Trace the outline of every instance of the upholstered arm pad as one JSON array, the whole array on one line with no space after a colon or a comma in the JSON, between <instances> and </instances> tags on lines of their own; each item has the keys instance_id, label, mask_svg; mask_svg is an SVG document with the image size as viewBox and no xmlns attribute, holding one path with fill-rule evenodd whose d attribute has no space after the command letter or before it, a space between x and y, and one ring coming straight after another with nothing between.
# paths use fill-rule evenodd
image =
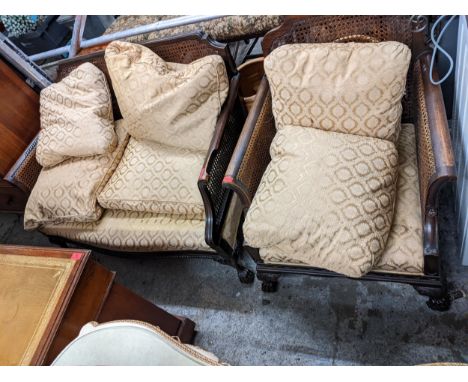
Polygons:
<instances>
[{"instance_id":1,"label":"upholstered arm pad","mask_svg":"<svg viewBox=\"0 0 468 382\"><path fill-rule=\"evenodd\" d=\"M271 143L276 132L274 118L272 112L271 96L267 79L264 77L261 83L252 108L249 114L223 180L223 186L227 188L232 189L238 194L245 208L250 205L267 166L271 159L269 151Z\"/></svg>"},{"instance_id":2,"label":"upholstered arm pad","mask_svg":"<svg viewBox=\"0 0 468 382\"><path fill-rule=\"evenodd\" d=\"M433 85L430 80L430 53L421 56L414 65L415 77L415 112L417 132L418 160L422 212L424 228L424 243L425 265L426 271L430 273L438 272L436 268L438 262L435 258L438 254L437 210L438 206L438 192L447 182L456 180L454 157L442 93L440 85ZM433 78L438 81L438 74L434 71Z\"/></svg>"}]
</instances>

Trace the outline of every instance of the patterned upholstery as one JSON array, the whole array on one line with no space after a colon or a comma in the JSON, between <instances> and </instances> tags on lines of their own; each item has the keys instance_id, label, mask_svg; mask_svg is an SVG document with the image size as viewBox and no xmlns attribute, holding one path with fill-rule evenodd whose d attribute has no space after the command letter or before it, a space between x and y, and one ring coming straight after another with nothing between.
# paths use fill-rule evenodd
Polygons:
<instances>
[{"instance_id":1,"label":"patterned upholstery","mask_svg":"<svg viewBox=\"0 0 468 382\"><path fill-rule=\"evenodd\" d=\"M195 250L212 251L205 241L205 220L189 220L179 216L161 215L145 212L110 210L105 210L102 216L98 221L90 223L79 223L75 222L56 224L49 224L42 227L41 231L46 234L63 237L67 239L98 247L117 251L148 252Z\"/></svg>"},{"instance_id":2,"label":"patterned upholstery","mask_svg":"<svg viewBox=\"0 0 468 382\"><path fill-rule=\"evenodd\" d=\"M404 94L406 78L410 60L411 52L406 45L396 42L385 42L376 44L362 43L292 44L281 46L265 58L265 72L268 78L272 95L272 105L277 129L290 125L319 128L323 130L354 134L397 141L402 109L401 100Z\"/></svg>"},{"instance_id":3,"label":"patterned upholstery","mask_svg":"<svg viewBox=\"0 0 468 382\"><path fill-rule=\"evenodd\" d=\"M227 96L229 84L225 66L222 57L215 55L207 56L188 64L167 63L148 48L140 45L116 41L107 46L105 56L106 62L122 115L129 123L129 134L136 138L152 140L166 145L204 151L208 149L221 108Z\"/></svg>"},{"instance_id":4,"label":"patterned upholstery","mask_svg":"<svg viewBox=\"0 0 468 382\"><path fill-rule=\"evenodd\" d=\"M149 40L165 38L176 35L201 30L216 40L223 41L230 41L237 40L256 35L262 35L281 24L283 17L272 15L259 15L255 16L227 16L215 20L177 27L130 37L124 40L135 43ZM169 19L181 16L135 16L125 15L117 18L106 30L105 34L110 34L119 31L135 27Z\"/></svg>"},{"instance_id":5,"label":"patterned upholstery","mask_svg":"<svg viewBox=\"0 0 468 382\"><path fill-rule=\"evenodd\" d=\"M135 139L131 137L123 157L113 175L98 198L99 203L103 208L181 215L190 218L204 219L204 205L196 183L206 155L202 152L165 146L156 142Z\"/></svg>"},{"instance_id":6,"label":"patterned upholstery","mask_svg":"<svg viewBox=\"0 0 468 382\"><path fill-rule=\"evenodd\" d=\"M102 209L97 203L97 197L112 174L121 158L128 140L123 121L117 121L116 126L116 131L118 138L118 146L113 152L101 155L69 159L53 167L43 168L31 193L25 208L24 221L25 229L29 230L37 228L44 224L67 222L86 222L98 220L102 213Z\"/></svg>"},{"instance_id":7,"label":"patterned upholstery","mask_svg":"<svg viewBox=\"0 0 468 382\"><path fill-rule=\"evenodd\" d=\"M97 67L90 63L84 63L74 70L68 76L58 83L53 84L41 91L40 100L41 130L39 136L36 154L38 162L44 167L53 166L71 157L83 157L103 154L113 151L117 142L114 126L110 91L105 76Z\"/></svg>"},{"instance_id":8,"label":"patterned upholstery","mask_svg":"<svg viewBox=\"0 0 468 382\"><path fill-rule=\"evenodd\" d=\"M411 275L424 275L424 264L422 242L422 224L419 197L419 187L417 171L417 160L415 136L415 130L413 124L404 124L401 128L400 138L398 143L399 165L394 218L386 247L378 263L373 267L372 272L393 273ZM261 249L262 259L267 263L304 266L308 265L306 259L297 257L292 258L288 256L286 252L282 252L269 248Z\"/></svg>"},{"instance_id":9,"label":"patterned upholstery","mask_svg":"<svg viewBox=\"0 0 468 382\"><path fill-rule=\"evenodd\" d=\"M386 249L380 261L373 270L389 273L398 273L424 275L424 269L422 227L422 219L421 215L417 160L415 129L413 124L403 124L401 131L399 141L397 146L399 155L399 168L397 188L397 195L395 205L394 219L388 240Z\"/></svg>"},{"instance_id":10,"label":"patterned upholstery","mask_svg":"<svg viewBox=\"0 0 468 382\"><path fill-rule=\"evenodd\" d=\"M370 271L378 262L385 248L392 221L398 160L396 149L393 143L381 139L323 131L316 129L285 125L276 135L270 149L272 159L264 174L244 223L244 234L246 244L260 249L260 255L266 262L287 260L327 269L353 277L359 277Z\"/></svg>"}]
</instances>

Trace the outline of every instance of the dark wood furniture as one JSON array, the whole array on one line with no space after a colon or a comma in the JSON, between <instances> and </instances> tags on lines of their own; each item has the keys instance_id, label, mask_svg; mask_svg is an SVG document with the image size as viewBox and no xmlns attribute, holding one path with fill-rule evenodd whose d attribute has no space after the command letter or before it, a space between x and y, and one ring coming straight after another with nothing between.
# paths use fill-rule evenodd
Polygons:
<instances>
[{"instance_id":1,"label":"dark wood furniture","mask_svg":"<svg viewBox=\"0 0 468 382\"><path fill-rule=\"evenodd\" d=\"M204 202L206 215L206 242L217 252L198 252L195 256L210 258L225 264L235 267L242 282L253 282L254 274L239 263L233 248L222 235L222 228L231 203L232 191L222 188L222 180L238 138L242 129L247 114L238 96L239 75L227 45L219 43L200 33L195 32L182 35L177 37L146 42L142 44L155 52L166 61L182 63L188 63L205 56L215 54L221 56L224 60L230 80L230 89L227 99L222 108L208 152L207 156L200 174L198 185ZM41 169L35 158L36 138L30 144L9 171L6 178L12 184L29 194L35 183ZM104 51L94 53L60 61L57 68L57 81L62 79L83 62L91 62L103 71L110 85L110 80L104 58ZM114 93L112 94L114 113L114 118L118 120L121 116ZM67 240L53 236L51 240L63 246L67 246ZM82 247L90 247L83 244L78 244ZM169 256L175 257L173 253Z\"/></svg>"},{"instance_id":2,"label":"dark wood furniture","mask_svg":"<svg viewBox=\"0 0 468 382\"><path fill-rule=\"evenodd\" d=\"M0 97L1 101L0 116L0 212L19 212L23 210L27 197L23 190L17 187L4 178L17 159L23 152L39 131L40 126L39 113L39 96L36 91L31 88L18 73L5 62L0 59Z\"/></svg>"},{"instance_id":3,"label":"dark wood furniture","mask_svg":"<svg viewBox=\"0 0 468 382\"><path fill-rule=\"evenodd\" d=\"M14 246L0 246L0 276L3 272L3 278L0 282L1 287L0 316L0 365L11 364L48 365L78 334L82 326L91 321L104 322L115 320L141 320L159 327L169 335L179 337L182 342L189 343L193 340L195 324L189 319L172 315L120 285L114 282L115 274L90 259L90 251L84 250Z\"/></svg>"},{"instance_id":4,"label":"dark wood furniture","mask_svg":"<svg viewBox=\"0 0 468 382\"><path fill-rule=\"evenodd\" d=\"M424 276L409 276L393 274L370 273L359 280L385 281L412 284L421 294L431 296L428 304L431 308L441 310L448 309L452 296L448 293L442 271L438 243L438 196L441 188L448 183L456 180L454 160L446 115L440 86L433 85L429 79L429 73L431 50L425 45L427 25L411 23L408 16L291 16L286 18L282 25L266 34L263 41L264 57L281 45L293 43L318 43L342 41L374 42L379 41L399 41L409 46L412 51L412 63L408 73L406 94L403 100L403 122L410 122L416 125L421 208L423 221ZM269 148L276 131L271 106L271 97L268 82L264 77L252 109L249 114L223 181L224 187L234 191L242 202L244 211L247 211L270 159ZM245 248L256 262L257 277L263 282L262 288L265 292L275 290L279 275L298 274L331 277L345 277L333 272L310 267L298 267L283 265L265 264L259 256L258 249ZM242 246L242 234L240 238L238 246ZM439 78L434 72L434 79Z\"/></svg>"}]
</instances>

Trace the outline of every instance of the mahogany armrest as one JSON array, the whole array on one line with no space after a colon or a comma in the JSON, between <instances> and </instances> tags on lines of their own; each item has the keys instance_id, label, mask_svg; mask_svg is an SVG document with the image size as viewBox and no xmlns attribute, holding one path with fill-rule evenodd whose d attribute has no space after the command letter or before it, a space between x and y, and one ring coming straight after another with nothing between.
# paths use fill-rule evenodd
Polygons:
<instances>
[{"instance_id":1,"label":"mahogany armrest","mask_svg":"<svg viewBox=\"0 0 468 382\"><path fill-rule=\"evenodd\" d=\"M431 84L429 73L431 56L427 53L422 55L414 65L415 85L415 106L418 160L420 191L421 207L424 231L423 238L426 274L435 274L439 272L438 228L437 223L439 190L447 183L456 180L456 175L454 157L446 113L440 85ZM438 75L434 70L433 79L438 80Z\"/></svg>"},{"instance_id":2,"label":"mahogany armrest","mask_svg":"<svg viewBox=\"0 0 468 382\"><path fill-rule=\"evenodd\" d=\"M227 209L230 200L231 192L222 187L222 181L236 144L245 121L246 114L245 109L238 96L238 92L240 75L238 74L231 78L229 93L220 113L209 149L198 180L198 187L202 196L205 208L206 221L205 238L208 244L216 250L220 249L221 232Z\"/></svg>"},{"instance_id":3,"label":"mahogany armrest","mask_svg":"<svg viewBox=\"0 0 468 382\"><path fill-rule=\"evenodd\" d=\"M271 96L267 78L263 77L254 102L246 121L226 172L223 182L224 187L235 191L239 197L245 209L249 207L251 203L263 175L271 159L269 150L272 141L276 133L274 118L272 112Z\"/></svg>"},{"instance_id":4,"label":"mahogany armrest","mask_svg":"<svg viewBox=\"0 0 468 382\"><path fill-rule=\"evenodd\" d=\"M36 148L38 139L38 135L37 135L28 146L6 175L4 179L16 186L27 194L29 195L36 182L42 168L36 159Z\"/></svg>"}]
</instances>

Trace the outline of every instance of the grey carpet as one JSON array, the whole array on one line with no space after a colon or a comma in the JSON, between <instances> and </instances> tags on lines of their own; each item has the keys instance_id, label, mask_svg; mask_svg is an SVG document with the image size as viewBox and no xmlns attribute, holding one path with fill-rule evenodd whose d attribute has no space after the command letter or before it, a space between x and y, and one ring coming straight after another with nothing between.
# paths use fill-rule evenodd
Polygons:
<instances>
[{"instance_id":1,"label":"grey carpet","mask_svg":"<svg viewBox=\"0 0 468 382\"><path fill-rule=\"evenodd\" d=\"M172 313L189 317L197 323L196 345L216 354L224 361L234 365L408 365L432 362L468 362L468 298L455 301L450 311L442 313L429 310L425 304L426 299L409 286L386 283L364 282L342 279L315 278L298 276L281 279L278 293L267 294L261 293L259 281L247 286L239 283L234 270L210 260L141 258L123 258L94 253L95 259L116 272L118 281ZM446 190L441 209L441 251L445 257L449 280L455 287L463 287L468 290L468 267L462 267L457 256L457 239L451 192ZM39 233L28 233L23 230L21 218L15 215L0 215L0 242L30 245L50 245L47 239Z\"/></svg>"}]
</instances>

